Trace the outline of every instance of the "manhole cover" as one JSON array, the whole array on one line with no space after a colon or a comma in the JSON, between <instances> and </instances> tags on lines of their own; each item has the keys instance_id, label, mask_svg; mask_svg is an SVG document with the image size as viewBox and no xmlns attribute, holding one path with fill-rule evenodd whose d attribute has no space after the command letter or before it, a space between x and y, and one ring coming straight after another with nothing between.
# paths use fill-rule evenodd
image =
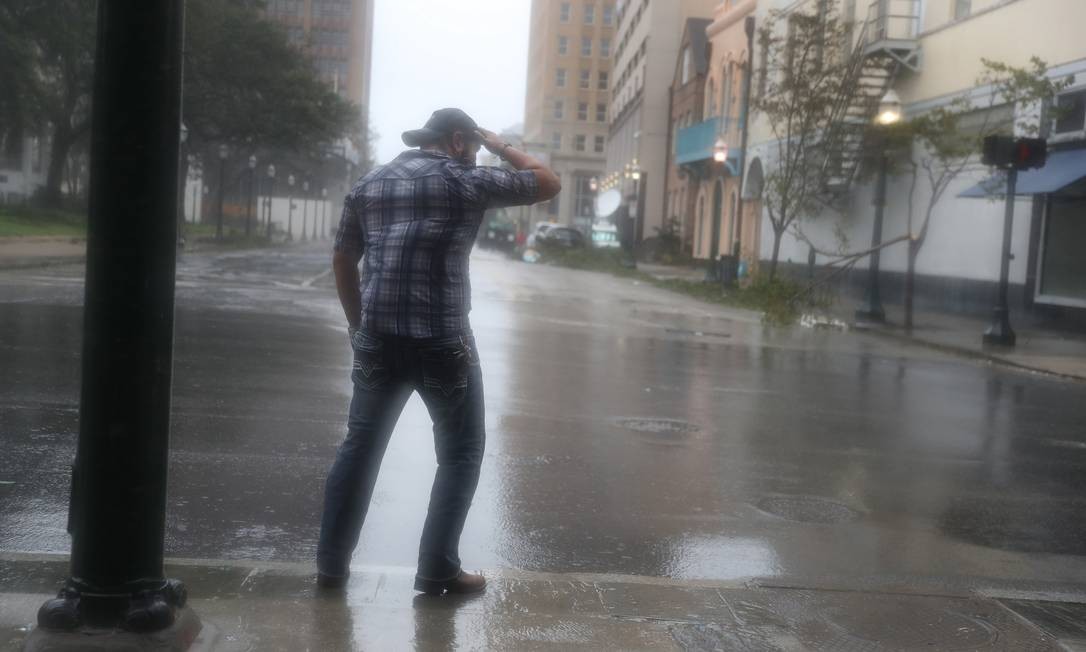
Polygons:
<instances>
[{"instance_id":1,"label":"manhole cover","mask_svg":"<svg viewBox=\"0 0 1086 652\"><path fill-rule=\"evenodd\" d=\"M807 523L830 524L846 522L854 520L859 516L858 512L840 503L823 498L799 496L795 497L772 497L761 500L757 505L759 509L788 520Z\"/></svg>"},{"instance_id":2,"label":"manhole cover","mask_svg":"<svg viewBox=\"0 0 1086 652\"><path fill-rule=\"evenodd\" d=\"M683 421L664 419L652 419L633 418L617 420L617 424L622 427L639 432L662 435L678 435L694 433L700 430L698 426Z\"/></svg>"}]
</instances>

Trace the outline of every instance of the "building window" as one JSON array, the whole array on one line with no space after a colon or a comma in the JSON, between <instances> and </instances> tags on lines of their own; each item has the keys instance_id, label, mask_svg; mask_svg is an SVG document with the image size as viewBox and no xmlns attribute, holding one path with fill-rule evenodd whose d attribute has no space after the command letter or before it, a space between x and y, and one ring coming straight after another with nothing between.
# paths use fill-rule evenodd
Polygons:
<instances>
[{"instance_id":1,"label":"building window","mask_svg":"<svg viewBox=\"0 0 1086 652\"><path fill-rule=\"evenodd\" d=\"M614 21L614 5L604 5L603 10L603 24L606 26L611 26Z\"/></svg>"},{"instance_id":2,"label":"building window","mask_svg":"<svg viewBox=\"0 0 1086 652\"><path fill-rule=\"evenodd\" d=\"M561 68L556 70L556 86L559 88L564 88L566 85L566 70Z\"/></svg>"},{"instance_id":3,"label":"building window","mask_svg":"<svg viewBox=\"0 0 1086 652\"><path fill-rule=\"evenodd\" d=\"M608 90L609 86L609 75L608 71L598 71L598 84L597 86L598 90L604 91Z\"/></svg>"},{"instance_id":4,"label":"building window","mask_svg":"<svg viewBox=\"0 0 1086 652\"><path fill-rule=\"evenodd\" d=\"M600 42L600 56L606 58L611 56L611 38L602 38Z\"/></svg>"},{"instance_id":5,"label":"building window","mask_svg":"<svg viewBox=\"0 0 1086 652\"><path fill-rule=\"evenodd\" d=\"M574 144L574 150L580 152L584 152L586 148L586 136L582 134L575 135Z\"/></svg>"},{"instance_id":6,"label":"building window","mask_svg":"<svg viewBox=\"0 0 1086 652\"><path fill-rule=\"evenodd\" d=\"M1086 258L1081 253L1082 243L1086 241L1086 220L1081 219L1086 208L1086 200L1054 194L1049 199L1044 224L1043 251L1039 288L1040 300L1047 298L1069 300L1077 303L1086 301Z\"/></svg>"},{"instance_id":7,"label":"building window","mask_svg":"<svg viewBox=\"0 0 1086 652\"><path fill-rule=\"evenodd\" d=\"M556 151L561 150L562 146L562 134L559 132L553 132L552 135L551 148Z\"/></svg>"},{"instance_id":8,"label":"building window","mask_svg":"<svg viewBox=\"0 0 1086 652\"><path fill-rule=\"evenodd\" d=\"M972 6L972 0L954 0L954 19L957 20L965 18L970 15Z\"/></svg>"},{"instance_id":9,"label":"building window","mask_svg":"<svg viewBox=\"0 0 1086 652\"><path fill-rule=\"evenodd\" d=\"M580 88L586 90L590 89L591 83L591 71L587 69L582 69L580 72Z\"/></svg>"},{"instance_id":10,"label":"building window","mask_svg":"<svg viewBox=\"0 0 1086 652\"><path fill-rule=\"evenodd\" d=\"M707 86L706 98L707 102L706 110L705 111L707 119L715 116L717 111L716 102L717 98L715 84L711 78Z\"/></svg>"},{"instance_id":11,"label":"building window","mask_svg":"<svg viewBox=\"0 0 1086 652\"><path fill-rule=\"evenodd\" d=\"M588 117L588 102L580 102L578 105L578 112L577 117L578 121L587 121Z\"/></svg>"},{"instance_id":12,"label":"building window","mask_svg":"<svg viewBox=\"0 0 1086 652\"><path fill-rule=\"evenodd\" d=\"M594 204L595 194L591 188L591 177L583 175L575 175L575 190L574 207L576 216L584 218L595 218Z\"/></svg>"},{"instance_id":13,"label":"building window","mask_svg":"<svg viewBox=\"0 0 1086 652\"><path fill-rule=\"evenodd\" d=\"M681 84L684 85L690 82L692 57L689 47L685 47L682 54L681 75Z\"/></svg>"},{"instance_id":14,"label":"building window","mask_svg":"<svg viewBox=\"0 0 1086 652\"><path fill-rule=\"evenodd\" d=\"M571 4L568 2L562 2L560 9L560 21L563 23L567 23L570 21L571 13Z\"/></svg>"},{"instance_id":15,"label":"building window","mask_svg":"<svg viewBox=\"0 0 1086 652\"><path fill-rule=\"evenodd\" d=\"M596 153L604 153L605 149L605 136L596 136L595 139L594 148Z\"/></svg>"},{"instance_id":16,"label":"building window","mask_svg":"<svg viewBox=\"0 0 1086 652\"><path fill-rule=\"evenodd\" d=\"M1086 129L1086 90L1060 95L1057 100L1057 117L1054 130L1055 134L1078 133Z\"/></svg>"},{"instance_id":17,"label":"building window","mask_svg":"<svg viewBox=\"0 0 1086 652\"><path fill-rule=\"evenodd\" d=\"M592 57L592 37L582 37L581 56L584 57Z\"/></svg>"},{"instance_id":18,"label":"building window","mask_svg":"<svg viewBox=\"0 0 1086 652\"><path fill-rule=\"evenodd\" d=\"M553 113L553 117L559 120L563 119L564 115L564 105L562 100L557 100L554 102Z\"/></svg>"},{"instance_id":19,"label":"building window","mask_svg":"<svg viewBox=\"0 0 1086 652\"><path fill-rule=\"evenodd\" d=\"M597 103L596 108L596 121L602 123L606 122L606 103Z\"/></svg>"},{"instance_id":20,"label":"building window","mask_svg":"<svg viewBox=\"0 0 1086 652\"><path fill-rule=\"evenodd\" d=\"M564 36L558 36L558 55L568 55L568 37Z\"/></svg>"},{"instance_id":21,"label":"building window","mask_svg":"<svg viewBox=\"0 0 1086 652\"><path fill-rule=\"evenodd\" d=\"M584 24L589 25L594 24L595 20L595 4L586 4L584 7Z\"/></svg>"}]
</instances>

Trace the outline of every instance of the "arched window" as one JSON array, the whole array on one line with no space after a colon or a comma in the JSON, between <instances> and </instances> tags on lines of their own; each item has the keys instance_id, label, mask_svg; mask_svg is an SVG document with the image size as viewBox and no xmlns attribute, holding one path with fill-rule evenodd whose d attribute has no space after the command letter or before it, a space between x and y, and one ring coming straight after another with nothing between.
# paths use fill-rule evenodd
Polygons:
<instances>
[{"instance_id":1,"label":"arched window","mask_svg":"<svg viewBox=\"0 0 1086 652\"><path fill-rule=\"evenodd\" d=\"M716 114L716 93L714 80L710 79L708 83L706 119L713 118Z\"/></svg>"}]
</instances>

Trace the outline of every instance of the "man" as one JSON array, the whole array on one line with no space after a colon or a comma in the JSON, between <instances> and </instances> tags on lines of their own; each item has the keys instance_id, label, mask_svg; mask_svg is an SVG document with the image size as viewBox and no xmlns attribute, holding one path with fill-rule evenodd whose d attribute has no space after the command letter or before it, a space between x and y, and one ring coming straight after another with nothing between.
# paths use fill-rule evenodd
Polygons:
<instances>
[{"instance_id":1,"label":"man","mask_svg":"<svg viewBox=\"0 0 1086 652\"><path fill-rule=\"evenodd\" d=\"M334 248L333 268L354 354L352 377L354 391L348 418L348 431L327 479L317 559L319 587L343 588L389 437L411 392L419 391L432 418L438 466L420 545L415 589L429 594L481 592L485 587L484 577L462 571L458 550L460 536L477 485L485 440L483 395L478 354L468 319L470 304L468 258L486 208L530 204L550 199L560 192L560 178L543 164L478 126L466 113L455 108L436 111L423 128L403 133L403 140L411 149L360 179L347 197ZM507 162L515 171L474 165L481 145ZM364 260L361 278L357 267Z\"/></svg>"}]
</instances>

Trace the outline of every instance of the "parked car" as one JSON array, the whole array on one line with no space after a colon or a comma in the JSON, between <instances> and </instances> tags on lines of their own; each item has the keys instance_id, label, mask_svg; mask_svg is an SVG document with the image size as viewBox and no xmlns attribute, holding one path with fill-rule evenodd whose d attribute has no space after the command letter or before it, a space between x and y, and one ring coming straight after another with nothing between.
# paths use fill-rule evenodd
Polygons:
<instances>
[{"instance_id":1,"label":"parked car","mask_svg":"<svg viewBox=\"0 0 1086 652\"><path fill-rule=\"evenodd\" d=\"M560 226L556 223L552 222L541 222L536 224L528 236L526 244L527 248L535 248L543 236L552 228Z\"/></svg>"},{"instance_id":2,"label":"parked car","mask_svg":"<svg viewBox=\"0 0 1086 652\"><path fill-rule=\"evenodd\" d=\"M585 239L582 233L578 230L573 228L561 226L555 226L547 229L542 238L542 242L549 246L556 246L572 248L585 246Z\"/></svg>"}]
</instances>

